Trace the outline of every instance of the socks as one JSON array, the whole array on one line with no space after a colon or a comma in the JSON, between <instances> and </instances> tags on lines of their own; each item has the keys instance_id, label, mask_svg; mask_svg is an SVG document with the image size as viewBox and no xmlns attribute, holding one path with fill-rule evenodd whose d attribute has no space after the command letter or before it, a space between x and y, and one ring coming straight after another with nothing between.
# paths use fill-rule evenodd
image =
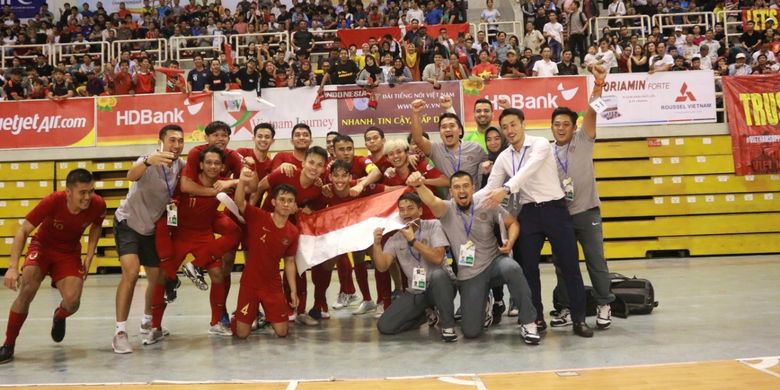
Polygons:
<instances>
[{"instance_id":1,"label":"socks","mask_svg":"<svg viewBox=\"0 0 780 390\"><path fill-rule=\"evenodd\" d=\"M364 301L372 301L372 297L370 292L368 280L368 273L366 264L365 260L360 262L356 262L354 266L355 277L357 281L362 297Z\"/></svg>"},{"instance_id":2,"label":"socks","mask_svg":"<svg viewBox=\"0 0 780 390\"><path fill-rule=\"evenodd\" d=\"M155 285L155 287L152 299L152 328L162 329L161 325L162 319L166 307L165 298L164 300L165 286L163 284Z\"/></svg>"},{"instance_id":3,"label":"socks","mask_svg":"<svg viewBox=\"0 0 780 390\"><path fill-rule=\"evenodd\" d=\"M226 297L225 293L226 289L224 287L222 283L213 282L210 291L211 320L210 323L212 326L219 323L222 315L225 311L225 305Z\"/></svg>"},{"instance_id":4,"label":"socks","mask_svg":"<svg viewBox=\"0 0 780 390\"><path fill-rule=\"evenodd\" d=\"M17 313L9 310L9 317L8 324L6 332L6 337L5 341L3 345L14 346L23 324L27 317L27 313Z\"/></svg>"},{"instance_id":5,"label":"socks","mask_svg":"<svg viewBox=\"0 0 780 390\"><path fill-rule=\"evenodd\" d=\"M122 322L116 322L115 335L121 333L119 332L123 332L127 333L126 324L128 322L124 321Z\"/></svg>"},{"instance_id":6,"label":"socks","mask_svg":"<svg viewBox=\"0 0 780 390\"><path fill-rule=\"evenodd\" d=\"M54 319L57 320L63 320L68 317L74 314L70 312L63 308L61 304L60 305L55 311L54 314Z\"/></svg>"}]
</instances>

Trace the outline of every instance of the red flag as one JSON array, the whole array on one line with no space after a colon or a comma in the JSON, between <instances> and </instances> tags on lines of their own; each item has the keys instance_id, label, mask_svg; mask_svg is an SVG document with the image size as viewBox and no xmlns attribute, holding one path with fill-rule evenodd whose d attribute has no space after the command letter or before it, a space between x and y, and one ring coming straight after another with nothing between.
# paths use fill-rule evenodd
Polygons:
<instances>
[{"instance_id":1,"label":"red flag","mask_svg":"<svg viewBox=\"0 0 780 390\"><path fill-rule=\"evenodd\" d=\"M229 43L224 41L223 46L223 50L225 54L227 64L231 67L233 67L233 60L232 56L231 47Z\"/></svg>"}]
</instances>

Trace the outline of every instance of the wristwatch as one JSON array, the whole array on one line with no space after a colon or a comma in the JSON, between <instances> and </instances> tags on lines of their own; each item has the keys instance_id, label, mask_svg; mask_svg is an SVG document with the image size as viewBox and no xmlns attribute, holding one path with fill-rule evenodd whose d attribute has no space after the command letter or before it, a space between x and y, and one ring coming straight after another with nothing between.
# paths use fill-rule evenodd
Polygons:
<instances>
[{"instance_id":1,"label":"wristwatch","mask_svg":"<svg viewBox=\"0 0 780 390\"><path fill-rule=\"evenodd\" d=\"M147 167L151 167L149 166L153 165L148 162L149 156L146 156L143 160L143 164Z\"/></svg>"}]
</instances>

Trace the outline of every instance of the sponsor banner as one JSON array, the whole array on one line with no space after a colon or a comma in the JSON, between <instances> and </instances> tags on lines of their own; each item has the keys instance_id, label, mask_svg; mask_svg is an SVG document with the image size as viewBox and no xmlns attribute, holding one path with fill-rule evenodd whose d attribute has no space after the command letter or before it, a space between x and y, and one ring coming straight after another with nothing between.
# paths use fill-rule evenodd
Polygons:
<instances>
[{"instance_id":1,"label":"sponsor banner","mask_svg":"<svg viewBox=\"0 0 780 390\"><path fill-rule=\"evenodd\" d=\"M550 116L557 107L567 107L580 113L586 109L588 102L587 78L583 76L555 76L553 77L539 77L516 79L504 79L485 82L481 79L473 78L462 81L464 127L470 131L476 129L473 107L476 101L483 98L488 100L493 104L494 112L493 123L498 127L498 118L501 111L498 105L498 101L503 98L507 99L512 107L521 109L525 116L525 125L527 129L550 129Z\"/></svg>"},{"instance_id":2,"label":"sponsor banner","mask_svg":"<svg viewBox=\"0 0 780 390\"><path fill-rule=\"evenodd\" d=\"M430 83L422 82L398 84L393 87L384 84L372 90L377 102L375 110L371 108L369 98L344 99L338 99L338 130L344 134L362 134L368 127L376 126L382 129L386 133L408 133L410 129L410 122L411 102L416 99L423 99L427 103L423 113L423 129L427 132L438 132L438 116L444 112L439 103L441 96L451 96L456 113L460 114L460 86L457 81L451 82L441 82L441 89L434 89ZM339 86L337 90L352 90L355 86Z\"/></svg>"},{"instance_id":3,"label":"sponsor banner","mask_svg":"<svg viewBox=\"0 0 780 390\"><path fill-rule=\"evenodd\" d=\"M737 76L723 78L724 95L729 127L732 137L732 148L736 175L743 175L780 173L780 91L780 74L765 75Z\"/></svg>"},{"instance_id":4,"label":"sponsor banner","mask_svg":"<svg viewBox=\"0 0 780 390\"><path fill-rule=\"evenodd\" d=\"M754 21L754 30L759 31L764 31L767 27L767 21L773 21L772 29L777 29L780 18L780 10L764 8L765 9L744 9L742 12L742 17L743 31L746 29L748 21Z\"/></svg>"},{"instance_id":5,"label":"sponsor banner","mask_svg":"<svg viewBox=\"0 0 780 390\"><path fill-rule=\"evenodd\" d=\"M11 11L20 19L26 19L33 18L38 12L42 5L46 4L47 0L1 0L0 3L3 7L10 6ZM50 7L49 9L54 15L58 15Z\"/></svg>"},{"instance_id":6,"label":"sponsor banner","mask_svg":"<svg viewBox=\"0 0 780 390\"><path fill-rule=\"evenodd\" d=\"M395 41L400 41L402 37L401 30L399 27L382 27L378 28L354 29L338 29L337 34L341 41L341 48L347 48L351 45L354 44L360 49L363 43L367 43L370 37L374 37L379 42L385 35L390 34Z\"/></svg>"},{"instance_id":7,"label":"sponsor banner","mask_svg":"<svg viewBox=\"0 0 780 390\"><path fill-rule=\"evenodd\" d=\"M155 143L158 139L159 130L166 124L177 124L185 130L185 140L201 142L204 138L204 128L212 119L212 101L210 93L189 96L179 93L127 96L120 96L98 97L94 99L97 112L97 121L98 131L97 142L98 146L141 144Z\"/></svg>"},{"instance_id":8,"label":"sponsor banner","mask_svg":"<svg viewBox=\"0 0 780 390\"><path fill-rule=\"evenodd\" d=\"M716 113L715 90L711 71L703 71L640 73L609 74L601 96L608 108L600 114L597 121L598 126L639 126L653 124L696 122L704 123L716 121Z\"/></svg>"},{"instance_id":9,"label":"sponsor banner","mask_svg":"<svg viewBox=\"0 0 780 390\"><path fill-rule=\"evenodd\" d=\"M301 87L296 89L284 88L273 88L263 89L261 98L257 96L255 92L250 92L237 90L224 92L215 92L214 97L214 120L219 120L228 123L234 131L231 140L249 140L253 138L253 127L259 123L268 122L274 126L277 139L286 139L290 137L293 126L298 123L305 123L311 127L313 137L324 137L330 131L338 131L336 101L330 100L321 101L321 109L312 111L312 104L317 98L318 87ZM325 87L330 90L336 87Z\"/></svg>"},{"instance_id":10,"label":"sponsor banner","mask_svg":"<svg viewBox=\"0 0 780 390\"><path fill-rule=\"evenodd\" d=\"M0 102L0 149L37 148L81 146L95 146L95 115L94 100L90 98L73 98L66 100L58 101L44 100L5 102Z\"/></svg>"}]
</instances>

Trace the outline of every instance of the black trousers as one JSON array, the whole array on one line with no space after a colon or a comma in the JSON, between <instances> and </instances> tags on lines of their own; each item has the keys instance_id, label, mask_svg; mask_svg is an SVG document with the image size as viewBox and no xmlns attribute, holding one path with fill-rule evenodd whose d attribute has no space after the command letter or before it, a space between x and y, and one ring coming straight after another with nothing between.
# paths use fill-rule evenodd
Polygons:
<instances>
[{"instance_id":1,"label":"black trousers","mask_svg":"<svg viewBox=\"0 0 780 390\"><path fill-rule=\"evenodd\" d=\"M586 42L586 36L582 34L571 34L569 38L569 48L572 52L573 56L580 57L580 64L584 63L584 58L587 53L588 48Z\"/></svg>"}]
</instances>

